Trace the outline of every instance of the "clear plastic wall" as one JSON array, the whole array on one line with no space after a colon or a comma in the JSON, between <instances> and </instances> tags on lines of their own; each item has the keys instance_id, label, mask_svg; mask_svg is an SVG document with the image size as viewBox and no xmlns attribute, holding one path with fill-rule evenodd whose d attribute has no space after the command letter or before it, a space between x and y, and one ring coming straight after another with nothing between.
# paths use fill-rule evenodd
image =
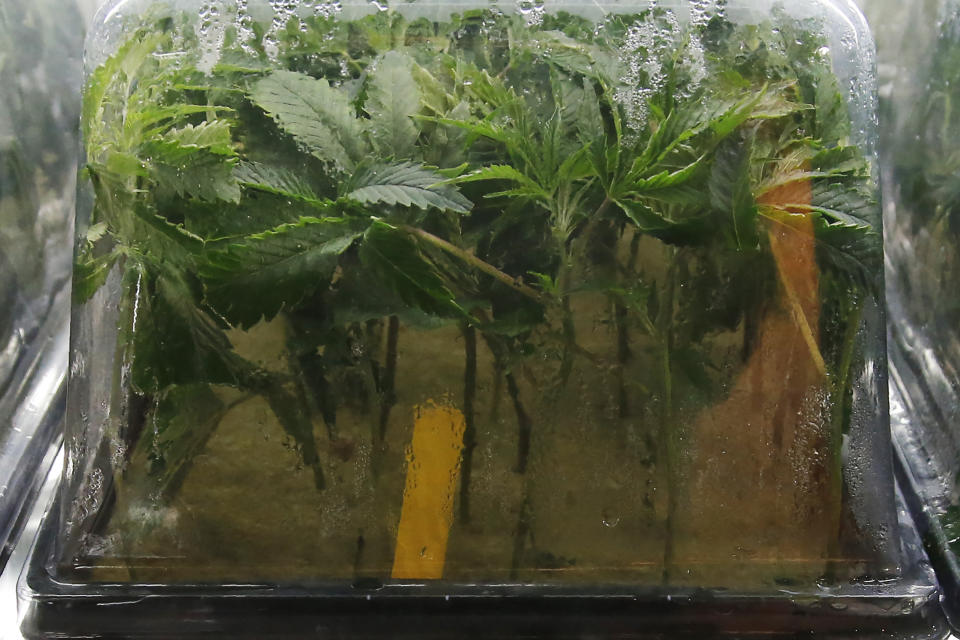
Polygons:
<instances>
[{"instance_id":1,"label":"clear plastic wall","mask_svg":"<svg viewBox=\"0 0 960 640\"><path fill-rule=\"evenodd\" d=\"M65 378L67 362L67 331L77 159L83 36L92 11L74 0L5 0L0 7L0 546L5 544L45 449L58 430L45 419Z\"/></svg>"},{"instance_id":2,"label":"clear plastic wall","mask_svg":"<svg viewBox=\"0 0 960 640\"><path fill-rule=\"evenodd\" d=\"M875 188L873 47L862 20L849 4L742 2L372 2L129 2L105 6L89 43L83 127L87 162L78 217L67 451L58 560L63 575L108 582L280 582L440 579L450 582L725 587L758 591L899 576L887 414L881 228Z\"/></svg>"}]
</instances>

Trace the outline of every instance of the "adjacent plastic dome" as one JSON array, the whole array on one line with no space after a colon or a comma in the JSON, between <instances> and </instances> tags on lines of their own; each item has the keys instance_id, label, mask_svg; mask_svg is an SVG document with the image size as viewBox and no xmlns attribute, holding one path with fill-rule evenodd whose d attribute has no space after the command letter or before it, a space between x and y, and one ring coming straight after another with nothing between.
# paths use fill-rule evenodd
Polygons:
<instances>
[{"instance_id":1,"label":"adjacent plastic dome","mask_svg":"<svg viewBox=\"0 0 960 640\"><path fill-rule=\"evenodd\" d=\"M59 578L94 583L323 585L337 595L380 584L404 593L559 587L580 595L627 589L662 595L693 587L786 597L785 591L825 596L858 584L904 584L888 434L880 214L875 189L873 42L849 4L737 2L297 3L122 1L104 9L89 48L84 114L86 205L78 215L67 473L62 492L56 564Z\"/></svg>"},{"instance_id":2,"label":"adjacent plastic dome","mask_svg":"<svg viewBox=\"0 0 960 640\"><path fill-rule=\"evenodd\" d=\"M882 161L889 269L889 302L895 389L900 395L894 406L896 435L934 563L947 594L946 602L955 620L960 609L960 563L956 536L960 526L957 478L960 471L960 430L956 424L960 407L960 336L954 283L960 275L958 188L960 125L956 113L960 92L960 74L956 63L960 48L960 2L944 0L909 7L873 0L863 4L877 25L881 83Z\"/></svg>"},{"instance_id":3,"label":"adjacent plastic dome","mask_svg":"<svg viewBox=\"0 0 960 640\"><path fill-rule=\"evenodd\" d=\"M7 558L9 542L38 475L47 471L41 464L59 430L67 365L70 272L80 98L83 31L76 2L6 0L0 8L0 568Z\"/></svg>"}]
</instances>

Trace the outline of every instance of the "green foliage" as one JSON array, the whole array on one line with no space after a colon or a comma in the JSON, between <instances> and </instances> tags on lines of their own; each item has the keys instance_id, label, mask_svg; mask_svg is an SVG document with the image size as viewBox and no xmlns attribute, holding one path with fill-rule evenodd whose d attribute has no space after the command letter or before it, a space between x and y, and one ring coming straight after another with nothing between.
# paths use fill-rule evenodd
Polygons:
<instances>
[{"instance_id":1,"label":"green foliage","mask_svg":"<svg viewBox=\"0 0 960 640\"><path fill-rule=\"evenodd\" d=\"M250 328L262 319L271 320L282 308L293 308L318 288L328 286L339 257L360 237L365 221L340 218L304 218L295 224L288 224L245 238L242 243L233 243L222 249L208 252L199 272L204 284L206 298L232 325Z\"/></svg>"},{"instance_id":2,"label":"green foliage","mask_svg":"<svg viewBox=\"0 0 960 640\"><path fill-rule=\"evenodd\" d=\"M777 293L766 233L770 217L807 214L815 220L821 268L859 287L880 264L869 165L849 141L845 104L813 26L781 17L776 24L736 26L718 18L699 31L675 25L662 12L610 17L600 30L568 13L546 16L542 25L527 25L520 17L480 10L439 24L384 11L352 22L315 17L281 31L277 59L269 60L257 42L230 45L211 74L202 74L181 50L168 22L142 27L91 75L83 104L88 176L96 194L90 236L77 257L76 298L87 301L119 264L124 276L124 297L137 300L137 320L120 337L130 345L136 389L157 399L156 415L168 413L168 401L187 388L214 421L217 404L197 389L228 386L266 399L320 486L324 481L310 416L317 406L328 425L350 393L331 394L328 382L380 369L352 363L343 342L390 317L426 328L461 322L477 328L501 368L536 353L543 336L562 336L558 381L567 379L574 358L595 357L577 345L572 297L588 292L605 295L625 336L633 330L653 342L660 388L672 389L671 352L677 380L698 394L716 393L703 337L742 326ZM242 358L232 344L229 330L285 321L299 366L320 377L302 385ZM651 20L671 30L672 46L652 42L630 51L661 71L662 79L635 72L625 48L632 25ZM172 436L162 455L164 468L179 469L201 441ZM758 204L763 195L793 182L811 185L812 201ZM697 39L707 54L698 73L684 57ZM640 245L676 263L652 268ZM368 380L353 387L378 388Z\"/></svg>"},{"instance_id":3,"label":"green foliage","mask_svg":"<svg viewBox=\"0 0 960 640\"><path fill-rule=\"evenodd\" d=\"M345 184L345 198L366 205L395 205L425 209L432 207L463 213L468 213L473 204L455 189L441 184L444 180L443 176L424 167L411 163L402 163L393 165L375 165L361 167Z\"/></svg>"},{"instance_id":4,"label":"green foliage","mask_svg":"<svg viewBox=\"0 0 960 640\"><path fill-rule=\"evenodd\" d=\"M250 99L275 119L284 131L295 138L306 150L322 160L331 162L345 170L352 169L365 153L360 134L362 126L346 94L331 87L325 79L315 79L305 75L287 71L274 71L254 84Z\"/></svg>"},{"instance_id":5,"label":"green foliage","mask_svg":"<svg viewBox=\"0 0 960 640\"><path fill-rule=\"evenodd\" d=\"M445 316L456 316L464 313L455 301L453 293L449 290L437 266L410 235L382 221L372 223L365 235L361 250L361 258L365 266L384 283L395 291L406 304L425 312Z\"/></svg>"},{"instance_id":6,"label":"green foliage","mask_svg":"<svg viewBox=\"0 0 960 640\"><path fill-rule=\"evenodd\" d=\"M370 79L364 108L370 116L369 130L373 145L380 157L403 159L413 157L419 132L412 119L420 110L420 98L412 72L413 63L409 56L396 51L389 51L372 64L376 67Z\"/></svg>"}]
</instances>

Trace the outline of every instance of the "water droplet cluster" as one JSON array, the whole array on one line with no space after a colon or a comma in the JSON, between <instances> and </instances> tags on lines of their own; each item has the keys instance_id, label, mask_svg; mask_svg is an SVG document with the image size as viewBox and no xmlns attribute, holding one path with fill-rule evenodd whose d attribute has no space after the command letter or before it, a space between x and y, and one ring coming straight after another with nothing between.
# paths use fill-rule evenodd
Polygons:
<instances>
[{"instance_id":1,"label":"water droplet cluster","mask_svg":"<svg viewBox=\"0 0 960 640\"><path fill-rule=\"evenodd\" d=\"M620 51L620 58L625 65L626 70L614 97L624 106L629 126L636 131L645 127L649 113L648 101L663 88L666 78L663 62L667 55L676 49L681 26L672 11L660 11L657 0L650 0L649 11L629 28Z\"/></svg>"},{"instance_id":2,"label":"water droplet cluster","mask_svg":"<svg viewBox=\"0 0 960 640\"><path fill-rule=\"evenodd\" d=\"M621 77L615 96L624 107L630 129L637 132L646 126L649 113L649 100L663 89L667 78L665 63L680 52L679 64L684 71L683 80L676 88L677 98L692 97L707 76L705 51L701 38L701 29L715 16L724 16L727 0L691 0L690 28L684 28L674 12L660 7L659 0L649 0L648 9L628 30L619 54L620 59L626 71Z\"/></svg>"},{"instance_id":3,"label":"water droplet cluster","mask_svg":"<svg viewBox=\"0 0 960 640\"><path fill-rule=\"evenodd\" d=\"M253 56L256 52L251 44L255 37L255 32L253 28L253 19L249 13L248 4L249 0L236 0L236 12L235 27L238 39L244 51Z\"/></svg>"},{"instance_id":4,"label":"water droplet cluster","mask_svg":"<svg viewBox=\"0 0 960 640\"><path fill-rule=\"evenodd\" d=\"M269 0L269 3L274 12L274 16L269 29L265 35L263 41L264 50L270 58L276 58L279 52L279 47L278 38L280 31L284 29L291 18L293 18L300 4L300 0Z\"/></svg>"},{"instance_id":5,"label":"water droplet cluster","mask_svg":"<svg viewBox=\"0 0 960 640\"><path fill-rule=\"evenodd\" d=\"M727 0L690 0L690 20L693 27L699 27L706 26L714 16L724 17L726 9Z\"/></svg>"},{"instance_id":6,"label":"water droplet cluster","mask_svg":"<svg viewBox=\"0 0 960 640\"><path fill-rule=\"evenodd\" d=\"M217 0L206 0L201 6L199 15L200 19L197 28L200 56L197 68L204 72L210 72L219 60L223 48L227 24L221 7L222 3Z\"/></svg>"},{"instance_id":7,"label":"water droplet cluster","mask_svg":"<svg viewBox=\"0 0 960 640\"><path fill-rule=\"evenodd\" d=\"M342 11L342 2L339 0L302 0L301 5L308 15L311 13L315 16L321 18L331 18L338 14ZM305 29L305 25L301 28Z\"/></svg>"},{"instance_id":8,"label":"water droplet cluster","mask_svg":"<svg viewBox=\"0 0 960 640\"><path fill-rule=\"evenodd\" d=\"M524 18L527 26L536 26L542 24L545 10L544 0L517 0L517 10Z\"/></svg>"}]
</instances>

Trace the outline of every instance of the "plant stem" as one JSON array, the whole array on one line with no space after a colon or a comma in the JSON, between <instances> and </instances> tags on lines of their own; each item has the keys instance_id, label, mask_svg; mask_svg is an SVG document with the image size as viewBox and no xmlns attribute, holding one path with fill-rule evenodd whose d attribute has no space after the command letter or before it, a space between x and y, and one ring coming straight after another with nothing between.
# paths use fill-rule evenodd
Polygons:
<instances>
[{"instance_id":1,"label":"plant stem","mask_svg":"<svg viewBox=\"0 0 960 640\"><path fill-rule=\"evenodd\" d=\"M576 326L570 300L572 261L575 252L569 247L569 233L563 229L554 233L561 259L557 281L558 290L562 298L562 324L565 343L564 352L560 372L561 385L566 385L572 372L573 364L573 356L578 347L576 341ZM586 245L612 201L607 196L601 204L589 218L579 237L579 241L584 245L583 254L586 250Z\"/></svg>"},{"instance_id":2,"label":"plant stem","mask_svg":"<svg viewBox=\"0 0 960 640\"><path fill-rule=\"evenodd\" d=\"M532 421L526 411L520 396L520 391L514 374L506 369L506 346L498 342L498 338L483 332L483 337L494 358L497 371L503 372L507 385L508 393L511 398L518 425L518 456L515 471L521 474L526 472L528 461L532 431ZM485 314L478 313L484 323L490 321L481 317Z\"/></svg>"},{"instance_id":3,"label":"plant stem","mask_svg":"<svg viewBox=\"0 0 960 640\"><path fill-rule=\"evenodd\" d=\"M530 534L531 507L529 493L529 487L525 487L525 495L521 507L514 539L514 544L511 562L510 580L517 580L519 573L522 563L527 540Z\"/></svg>"},{"instance_id":4,"label":"plant stem","mask_svg":"<svg viewBox=\"0 0 960 640\"><path fill-rule=\"evenodd\" d=\"M594 213L587 218L587 222L583 229L579 235L582 239L586 240L591 236L597 225L601 222L604 215L613 202L609 196L607 196L594 212Z\"/></svg>"},{"instance_id":5,"label":"plant stem","mask_svg":"<svg viewBox=\"0 0 960 640\"><path fill-rule=\"evenodd\" d=\"M617 355L618 399L618 413L620 418L627 418L630 414L629 396L627 392L625 369L631 358L629 328L627 324L627 308L619 303L615 303L614 316L617 338Z\"/></svg>"},{"instance_id":6,"label":"plant stem","mask_svg":"<svg viewBox=\"0 0 960 640\"><path fill-rule=\"evenodd\" d=\"M679 257L675 255L674 262L669 274L663 307L659 320L660 326L662 391L663 395L661 402L662 412L659 434L661 457L666 481L667 501L667 512L664 524L664 547L662 580L665 585L669 585L673 566L675 562L674 527L678 505L677 456L674 431L672 369L671 355L672 345L672 330Z\"/></svg>"},{"instance_id":7,"label":"plant stem","mask_svg":"<svg viewBox=\"0 0 960 640\"><path fill-rule=\"evenodd\" d=\"M297 353L295 337L297 329L294 321L288 317L287 330L294 334L287 337L288 355L288 365L300 391L311 411L318 411L323 420L327 433L328 439L332 442L338 440L337 427L337 407L331 396L328 382L325 376L325 370L322 359L314 352L303 352Z\"/></svg>"},{"instance_id":8,"label":"plant stem","mask_svg":"<svg viewBox=\"0 0 960 640\"><path fill-rule=\"evenodd\" d=\"M570 282L570 256L564 255L558 276L558 285L562 301L562 323L564 343L564 350L560 372L561 385L566 386L572 371L574 354L576 343L576 328L569 296Z\"/></svg>"},{"instance_id":9,"label":"plant stem","mask_svg":"<svg viewBox=\"0 0 960 640\"><path fill-rule=\"evenodd\" d=\"M842 525L843 481L843 467L842 444L847 401L847 393L850 382L850 372L856 347L856 341L862 317L863 301L858 299L848 316L841 353L841 359L837 378L831 394L833 399L829 452L831 457L829 509L830 517L829 522L833 530L830 540L831 549L829 554L831 558L839 557L840 530Z\"/></svg>"},{"instance_id":10,"label":"plant stem","mask_svg":"<svg viewBox=\"0 0 960 640\"><path fill-rule=\"evenodd\" d=\"M626 382L626 368L632 358L632 352L630 348L630 337L628 319L628 310L621 301L614 299L614 317L617 334L617 355L618 367L617 371L619 391L619 418L628 418L631 412ZM639 250L640 232L635 232L631 240L629 260L627 267L628 273L632 274L635 268Z\"/></svg>"},{"instance_id":11,"label":"plant stem","mask_svg":"<svg viewBox=\"0 0 960 640\"><path fill-rule=\"evenodd\" d=\"M801 333L816 368L821 377L825 377L827 373L825 362L796 292L782 272L781 273L781 282L786 292L791 314ZM778 272L780 267L778 262Z\"/></svg>"},{"instance_id":12,"label":"plant stem","mask_svg":"<svg viewBox=\"0 0 960 640\"><path fill-rule=\"evenodd\" d=\"M663 414L661 418L660 436L663 441L662 451L667 483L667 512L664 526L663 583L669 585L671 577L671 571L675 562L674 537L674 523L678 505L676 479L674 434L673 433L671 364L670 347L665 341L662 347L663 402Z\"/></svg>"},{"instance_id":13,"label":"plant stem","mask_svg":"<svg viewBox=\"0 0 960 640\"><path fill-rule=\"evenodd\" d=\"M398 228L431 244L492 277L512 289L542 304L544 300L541 293L523 283L520 278L515 278L484 261L472 254L424 230L401 224Z\"/></svg>"},{"instance_id":14,"label":"plant stem","mask_svg":"<svg viewBox=\"0 0 960 640\"><path fill-rule=\"evenodd\" d=\"M395 385L398 356L399 326L399 317L391 316L388 322L386 359L383 378L383 384L381 392L381 409L379 423L379 429L377 434L379 442L383 442L385 438L391 411L396 401Z\"/></svg>"},{"instance_id":15,"label":"plant stem","mask_svg":"<svg viewBox=\"0 0 960 640\"><path fill-rule=\"evenodd\" d=\"M468 324L464 323L462 330L465 352L464 388L463 409L465 424L461 472L461 481L459 507L461 521L465 523L470 522L470 489L473 455L476 443L475 407L477 364L477 350L476 331L474 327Z\"/></svg>"},{"instance_id":16,"label":"plant stem","mask_svg":"<svg viewBox=\"0 0 960 640\"><path fill-rule=\"evenodd\" d=\"M527 469L532 431L532 423L522 403L516 379L512 372L507 372L505 375L509 394L511 397L518 420L518 456L515 471L520 474L525 473Z\"/></svg>"},{"instance_id":17,"label":"plant stem","mask_svg":"<svg viewBox=\"0 0 960 640\"><path fill-rule=\"evenodd\" d=\"M366 543L362 530L358 532L354 557L354 579L359 578L362 569L364 552L365 551Z\"/></svg>"}]
</instances>

